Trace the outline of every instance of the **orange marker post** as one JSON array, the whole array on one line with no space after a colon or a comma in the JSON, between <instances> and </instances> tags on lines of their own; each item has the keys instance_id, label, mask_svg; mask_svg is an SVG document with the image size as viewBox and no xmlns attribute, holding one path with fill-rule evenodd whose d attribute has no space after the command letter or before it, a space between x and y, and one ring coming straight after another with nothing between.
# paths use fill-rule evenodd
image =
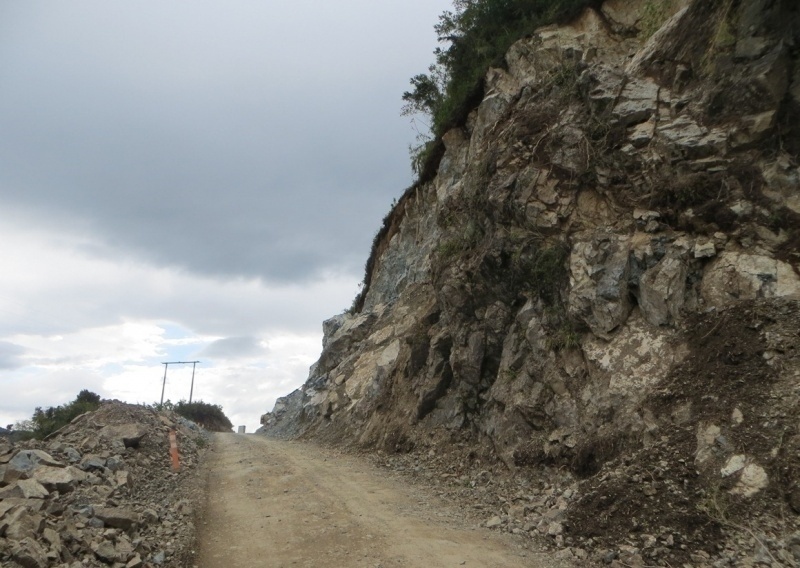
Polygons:
<instances>
[{"instance_id":1,"label":"orange marker post","mask_svg":"<svg viewBox=\"0 0 800 568\"><path fill-rule=\"evenodd\" d=\"M177 473L180 469L179 456L178 451L176 434L175 430L170 430L169 436L170 444L170 452L172 463L172 471Z\"/></svg>"}]
</instances>

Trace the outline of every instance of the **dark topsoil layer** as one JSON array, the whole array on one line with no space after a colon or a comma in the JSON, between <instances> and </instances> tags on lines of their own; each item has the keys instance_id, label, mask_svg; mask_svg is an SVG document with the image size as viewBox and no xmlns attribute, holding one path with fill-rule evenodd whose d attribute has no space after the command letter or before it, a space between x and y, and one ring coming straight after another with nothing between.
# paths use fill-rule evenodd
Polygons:
<instances>
[{"instance_id":1,"label":"dark topsoil layer","mask_svg":"<svg viewBox=\"0 0 800 568\"><path fill-rule=\"evenodd\" d=\"M800 302L785 300L762 300L742 303L724 311L696 315L686 322L686 337L691 353L643 404L658 418L657 441L646 447L632 448L608 461L596 475L582 483L582 498L570 508L570 534L609 544L628 543L640 547L649 535L657 539L645 556L679 562L689 560L689 554L700 549L714 555L724 548L723 532L742 531L776 537L797 530L800 507L800 436L798 432L800 378L795 374L800 356ZM749 499L729 492L738 476L721 477L718 470L733 454L744 454L768 471L769 487ZM696 464L697 432L703 425L719 425L721 432L711 449L711 459L700 465ZM740 425L732 416L737 408L743 418Z\"/></svg>"}]
</instances>

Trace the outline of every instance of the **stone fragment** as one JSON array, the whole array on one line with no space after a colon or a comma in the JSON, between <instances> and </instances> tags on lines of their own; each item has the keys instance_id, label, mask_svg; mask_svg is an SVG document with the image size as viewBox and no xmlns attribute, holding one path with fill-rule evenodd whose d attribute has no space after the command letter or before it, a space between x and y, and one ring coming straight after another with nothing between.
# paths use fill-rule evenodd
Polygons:
<instances>
[{"instance_id":1,"label":"stone fragment","mask_svg":"<svg viewBox=\"0 0 800 568\"><path fill-rule=\"evenodd\" d=\"M12 559L19 565L25 568L46 568L48 565L45 549L33 538L27 537L19 541L13 543L9 552Z\"/></svg>"},{"instance_id":2,"label":"stone fragment","mask_svg":"<svg viewBox=\"0 0 800 568\"><path fill-rule=\"evenodd\" d=\"M134 553L134 548L132 544L125 535L122 535L122 539L121 537L116 544L116 548L118 560L122 562L126 562L131 559Z\"/></svg>"},{"instance_id":3,"label":"stone fragment","mask_svg":"<svg viewBox=\"0 0 800 568\"><path fill-rule=\"evenodd\" d=\"M636 148L640 148L645 146L654 138L656 123L652 119L636 125L629 129L628 138L631 145Z\"/></svg>"},{"instance_id":4,"label":"stone fragment","mask_svg":"<svg viewBox=\"0 0 800 568\"><path fill-rule=\"evenodd\" d=\"M653 325L659 326L669 324L677 321L685 301L685 291L688 267L678 256L668 255L655 266L644 273L641 277L639 283L639 303L646 320Z\"/></svg>"},{"instance_id":5,"label":"stone fragment","mask_svg":"<svg viewBox=\"0 0 800 568\"><path fill-rule=\"evenodd\" d=\"M55 549L60 552L62 545L61 537L58 532L49 527L46 527L43 532L43 536L46 541Z\"/></svg>"},{"instance_id":6,"label":"stone fragment","mask_svg":"<svg viewBox=\"0 0 800 568\"><path fill-rule=\"evenodd\" d=\"M7 527L5 531L5 537L10 540L20 541L26 538L30 538L34 539L44 529L44 520L42 516L37 514L31 513L24 507L20 507L11 511L3 520L7 523Z\"/></svg>"},{"instance_id":7,"label":"stone fragment","mask_svg":"<svg viewBox=\"0 0 800 568\"><path fill-rule=\"evenodd\" d=\"M771 132L775 125L777 111L773 110L763 113L742 117L739 126L730 134L730 143L732 148L741 148L750 146L762 140L765 136Z\"/></svg>"},{"instance_id":8,"label":"stone fragment","mask_svg":"<svg viewBox=\"0 0 800 568\"><path fill-rule=\"evenodd\" d=\"M723 477L728 477L744 469L746 461L746 457L740 454L736 454L738 455L731 456L723 467L720 471L720 475Z\"/></svg>"},{"instance_id":9,"label":"stone fragment","mask_svg":"<svg viewBox=\"0 0 800 568\"><path fill-rule=\"evenodd\" d=\"M590 241L577 243L573 246L570 262L571 283L569 303L569 313L585 322L596 336L605 338L626 320L632 308L628 286L630 272L629 243L627 239L603 235L598 235Z\"/></svg>"},{"instance_id":10,"label":"stone fragment","mask_svg":"<svg viewBox=\"0 0 800 568\"><path fill-rule=\"evenodd\" d=\"M83 457L80 463L80 468L85 471L101 471L105 468L106 464L106 460L99 456L92 454L88 454Z\"/></svg>"},{"instance_id":11,"label":"stone fragment","mask_svg":"<svg viewBox=\"0 0 800 568\"><path fill-rule=\"evenodd\" d=\"M130 424L112 425L104 427L100 432L100 436L113 441L120 441L126 448L131 447L136 449L148 431L144 425L135 423Z\"/></svg>"},{"instance_id":12,"label":"stone fragment","mask_svg":"<svg viewBox=\"0 0 800 568\"><path fill-rule=\"evenodd\" d=\"M158 513L153 509L148 508L143 511L143 522L149 525L158 523L160 517Z\"/></svg>"},{"instance_id":13,"label":"stone fragment","mask_svg":"<svg viewBox=\"0 0 800 568\"><path fill-rule=\"evenodd\" d=\"M602 4L601 9L602 12L608 20L626 29L632 29L642 20L641 11L637 9L637 5L628 1L622 0L608 0Z\"/></svg>"},{"instance_id":14,"label":"stone fragment","mask_svg":"<svg viewBox=\"0 0 800 568\"><path fill-rule=\"evenodd\" d=\"M661 213L657 211L650 210L639 208L635 208L633 214L633 218L641 225L643 225L650 221L659 219L661 217Z\"/></svg>"},{"instance_id":15,"label":"stone fragment","mask_svg":"<svg viewBox=\"0 0 800 568\"><path fill-rule=\"evenodd\" d=\"M127 531L139 522L139 516L133 511L127 508L115 507L111 508L101 507L94 507L94 516L102 521L105 525Z\"/></svg>"},{"instance_id":16,"label":"stone fragment","mask_svg":"<svg viewBox=\"0 0 800 568\"><path fill-rule=\"evenodd\" d=\"M49 493L45 487L35 479L18 480L17 485L22 493L21 498L28 499L43 499L47 497Z\"/></svg>"},{"instance_id":17,"label":"stone fragment","mask_svg":"<svg viewBox=\"0 0 800 568\"><path fill-rule=\"evenodd\" d=\"M96 556L102 561L109 564L116 562L118 559L117 551L112 542L105 540L91 547L93 550Z\"/></svg>"},{"instance_id":18,"label":"stone fragment","mask_svg":"<svg viewBox=\"0 0 800 568\"><path fill-rule=\"evenodd\" d=\"M65 447L64 453L67 457L68 460L72 463L76 463L81 460L82 456L75 448L71 447Z\"/></svg>"},{"instance_id":19,"label":"stone fragment","mask_svg":"<svg viewBox=\"0 0 800 568\"><path fill-rule=\"evenodd\" d=\"M17 499L23 498L23 494L22 490L19 486L17 481L9 485L0 489L0 500Z\"/></svg>"},{"instance_id":20,"label":"stone fragment","mask_svg":"<svg viewBox=\"0 0 800 568\"><path fill-rule=\"evenodd\" d=\"M649 79L632 78L627 81L623 90L617 99L612 115L621 125L626 126L637 124L647 121L656 112L659 86Z\"/></svg>"},{"instance_id":21,"label":"stone fragment","mask_svg":"<svg viewBox=\"0 0 800 568\"><path fill-rule=\"evenodd\" d=\"M703 243L699 242L695 244L693 251L694 258L710 258L716 255L716 249L715 245L713 241L708 241Z\"/></svg>"},{"instance_id":22,"label":"stone fragment","mask_svg":"<svg viewBox=\"0 0 800 568\"><path fill-rule=\"evenodd\" d=\"M106 460L105 467L111 471L116 472L124 468L125 464L124 460L119 456L112 456Z\"/></svg>"},{"instance_id":23,"label":"stone fragment","mask_svg":"<svg viewBox=\"0 0 800 568\"><path fill-rule=\"evenodd\" d=\"M751 463L744 467L738 482L736 486L729 492L736 494L746 497L751 497L768 486L769 481L767 473L761 466Z\"/></svg>"},{"instance_id":24,"label":"stone fragment","mask_svg":"<svg viewBox=\"0 0 800 568\"><path fill-rule=\"evenodd\" d=\"M125 487L129 488L132 487L132 480L130 472L126 470L120 470L115 472L114 477L115 482L117 486L121 487Z\"/></svg>"},{"instance_id":25,"label":"stone fragment","mask_svg":"<svg viewBox=\"0 0 800 568\"><path fill-rule=\"evenodd\" d=\"M486 521L485 526L488 528L494 528L501 525L502 521L500 517L499 516L495 516L490 519Z\"/></svg>"},{"instance_id":26,"label":"stone fragment","mask_svg":"<svg viewBox=\"0 0 800 568\"><path fill-rule=\"evenodd\" d=\"M603 65L595 65L583 72L579 80L582 91L586 94L586 98L589 105L593 112L600 114L605 112L616 101L622 85L625 78L619 70Z\"/></svg>"},{"instance_id":27,"label":"stone fragment","mask_svg":"<svg viewBox=\"0 0 800 568\"><path fill-rule=\"evenodd\" d=\"M727 133L717 130L708 131L699 125L690 116L682 115L672 121L659 125L656 130L657 137L672 151L691 159L704 158L716 153L723 153L727 147Z\"/></svg>"},{"instance_id":28,"label":"stone fragment","mask_svg":"<svg viewBox=\"0 0 800 568\"><path fill-rule=\"evenodd\" d=\"M717 441L721 434L721 429L715 424L705 425L699 425L696 437L697 441L696 462L700 466L714 456L714 448Z\"/></svg>"},{"instance_id":29,"label":"stone fragment","mask_svg":"<svg viewBox=\"0 0 800 568\"><path fill-rule=\"evenodd\" d=\"M82 481L86 478L86 474L72 465L65 468L44 467L37 469L34 473L33 477L45 487L49 492L58 491L62 493L66 493L71 491Z\"/></svg>"},{"instance_id":30,"label":"stone fragment","mask_svg":"<svg viewBox=\"0 0 800 568\"><path fill-rule=\"evenodd\" d=\"M563 534L564 530L564 525L560 522L553 522L548 525L547 530L547 534L550 536L555 536Z\"/></svg>"},{"instance_id":31,"label":"stone fragment","mask_svg":"<svg viewBox=\"0 0 800 568\"><path fill-rule=\"evenodd\" d=\"M34 470L41 466L58 467L64 467L64 465L54 459L46 452L39 450L20 450L11 458L7 464L3 479L3 483L10 484L20 479L25 479L29 478Z\"/></svg>"}]
</instances>

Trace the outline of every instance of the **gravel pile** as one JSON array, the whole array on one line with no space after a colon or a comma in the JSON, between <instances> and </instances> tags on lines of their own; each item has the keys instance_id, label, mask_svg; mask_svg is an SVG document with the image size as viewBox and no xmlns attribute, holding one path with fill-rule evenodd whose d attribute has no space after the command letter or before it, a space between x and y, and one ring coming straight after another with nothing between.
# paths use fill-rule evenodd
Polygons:
<instances>
[{"instance_id":1,"label":"gravel pile","mask_svg":"<svg viewBox=\"0 0 800 568\"><path fill-rule=\"evenodd\" d=\"M196 466L202 449L207 445L208 434L195 424L171 412L158 412L144 407L106 400L98 410L82 415L44 441L29 441L16 444L0 439L0 566L28 568L107 566L130 568L192 566L194 551L194 500L199 480ZM170 451L169 432L175 430L180 459L180 471L173 471Z\"/></svg>"}]
</instances>

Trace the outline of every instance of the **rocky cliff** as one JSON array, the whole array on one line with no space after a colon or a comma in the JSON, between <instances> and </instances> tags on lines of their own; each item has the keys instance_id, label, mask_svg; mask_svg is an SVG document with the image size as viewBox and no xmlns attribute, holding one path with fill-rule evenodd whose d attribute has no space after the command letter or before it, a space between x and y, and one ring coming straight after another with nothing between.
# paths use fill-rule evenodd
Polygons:
<instances>
[{"instance_id":1,"label":"rocky cliff","mask_svg":"<svg viewBox=\"0 0 800 568\"><path fill-rule=\"evenodd\" d=\"M512 46L503 67L488 71L483 100L464 125L447 133L437 173L408 190L385 221L368 264L367 289L354 310L325 321L323 350L304 387L285 397L262 420L267 435L307 438L400 452L469 446L462 458L500 462L510 471L567 470L578 485L562 517L575 542L645 532L651 550L717 546L719 533L761 510L783 515L782 530L796 529L800 502L800 168L800 12L792 0L703 0L666 2L609 0L568 26L546 28ZM683 526L684 547L659 530ZM787 541L767 552L793 558Z\"/></svg>"}]
</instances>

